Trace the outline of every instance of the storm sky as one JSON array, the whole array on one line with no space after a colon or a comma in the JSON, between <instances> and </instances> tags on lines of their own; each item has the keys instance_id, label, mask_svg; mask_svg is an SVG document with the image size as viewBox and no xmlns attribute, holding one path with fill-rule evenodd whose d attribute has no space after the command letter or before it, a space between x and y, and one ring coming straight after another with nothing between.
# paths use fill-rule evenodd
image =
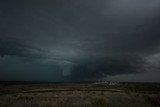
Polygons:
<instances>
[{"instance_id":1,"label":"storm sky","mask_svg":"<svg viewBox=\"0 0 160 107\"><path fill-rule=\"evenodd\" d=\"M121 81L152 82L160 82L160 7L160 0L0 0L0 80L14 81L89 81L98 80Z\"/></svg>"}]
</instances>

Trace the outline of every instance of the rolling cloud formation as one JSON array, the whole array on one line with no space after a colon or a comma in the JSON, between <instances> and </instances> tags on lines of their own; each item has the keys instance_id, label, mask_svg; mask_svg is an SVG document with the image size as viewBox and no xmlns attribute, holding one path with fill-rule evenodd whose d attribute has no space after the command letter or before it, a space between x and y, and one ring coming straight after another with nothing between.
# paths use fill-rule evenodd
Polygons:
<instances>
[{"instance_id":1,"label":"rolling cloud formation","mask_svg":"<svg viewBox=\"0 0 160 107\"><path fill-rule=\"evenodd\" d=\"M13 1L11 0L0 0L0 51L0 67L3 71L0 70L0 74L5 75L3 79L8 79L12 78L9 74L5 74L4 71L9 73L20 69L15 67L10 69L5 66L11 66L13 62L18 60L17 67L20 63L24 63L23 66L18 74L15 73L15 78L21 74L37 75L46 74L46 77L41 76L36 80L61 81L80 81L100 79L105 77L126 74L138 74L155 71L159 72L160 60L160 0L99 0L81 0L77 1L73 0L37 0L33 1L29 0L28 1L18 0ZM49 74L50 79L46 79ZM40 70L38 71L34 72L36 70Z\"/></svg>"}]
</instances>

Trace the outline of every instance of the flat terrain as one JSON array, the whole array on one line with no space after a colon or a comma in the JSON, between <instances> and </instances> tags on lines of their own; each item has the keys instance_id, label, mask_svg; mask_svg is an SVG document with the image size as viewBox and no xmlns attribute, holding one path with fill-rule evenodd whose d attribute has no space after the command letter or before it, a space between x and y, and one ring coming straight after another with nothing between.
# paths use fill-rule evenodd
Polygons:
<instances>
[{"instance_id":1,"label":"flat terrain","mask_svg":"<svg viewBox=\"0 0 160 107\"><path fill-rule=\"evenodd\" d=\"M117 85L96 84L88 83L59 83L27 84L11 84L1 83L0 86L0 107L160 107L160 84L142 83L121 83Z\"/></svg>"}]
</instances>

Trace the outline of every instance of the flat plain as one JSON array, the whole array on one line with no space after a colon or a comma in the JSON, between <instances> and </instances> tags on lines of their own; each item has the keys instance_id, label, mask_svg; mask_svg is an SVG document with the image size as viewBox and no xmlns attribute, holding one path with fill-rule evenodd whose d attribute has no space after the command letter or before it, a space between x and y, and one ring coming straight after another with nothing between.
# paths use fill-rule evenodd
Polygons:
<instances>
[{"instance_id":1,"label":"flat plain","mask_svg":"<svg viewBox=\"0 0 160 107\"><path fill-rule=\"evenodd\" d=\"M0 107L160 107L160 84L156 83L121 83L114 85L103 84L83 83L26 83L3 83L3 81L0 85Z\"/></svg>"}]
</instances>

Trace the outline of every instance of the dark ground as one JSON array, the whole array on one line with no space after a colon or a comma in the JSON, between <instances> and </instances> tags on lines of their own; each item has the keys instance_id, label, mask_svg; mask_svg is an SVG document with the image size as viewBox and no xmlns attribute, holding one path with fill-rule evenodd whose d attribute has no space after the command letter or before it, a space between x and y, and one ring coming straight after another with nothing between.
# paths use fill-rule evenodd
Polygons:
<instances>
[{"instance_id":1,"label":"dark ground","mask_svg":"<svg viewBox=\"0 0 160 107\"><path fill-rule=\"evenodd\" d=\"M160 105L160 84L156 83L121 83L117 85L95 84L89 83L91 82L85 83L58 83L36 82L4 82L4 81L0 83L0 107L159 107Z\"/></svg>"}]
</instances>

